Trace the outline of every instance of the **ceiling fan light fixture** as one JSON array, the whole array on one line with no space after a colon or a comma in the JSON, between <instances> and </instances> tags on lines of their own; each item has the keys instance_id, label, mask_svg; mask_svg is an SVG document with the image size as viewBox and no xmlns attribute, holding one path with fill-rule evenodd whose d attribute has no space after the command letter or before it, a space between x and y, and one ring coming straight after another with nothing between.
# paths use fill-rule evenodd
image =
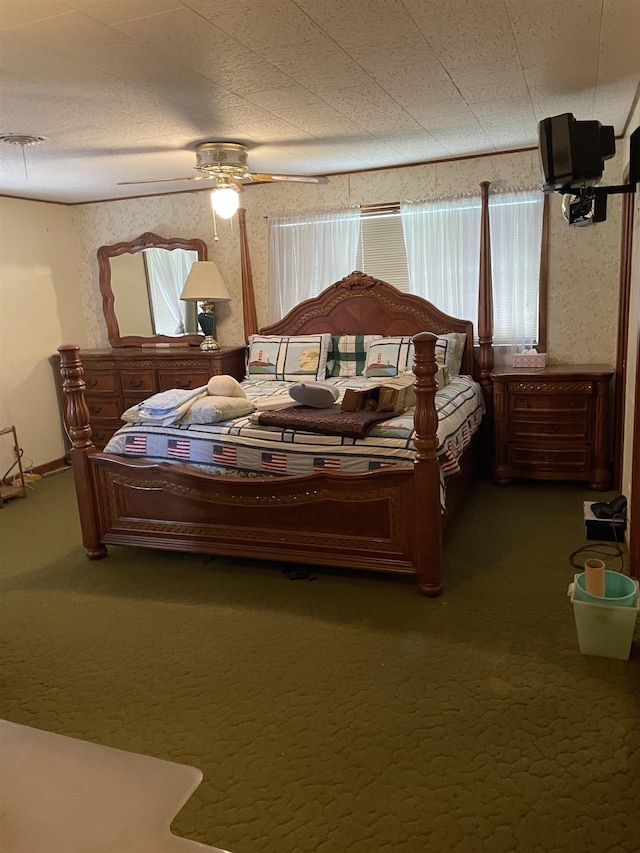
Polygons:
<instances>
[{"instance_id":1,"label":"ceiling fan light fixture","mask_svg":"<svg viewBox=\"0 0 640 853\"><path fill-rule=\"evenodd\" d=\"M0 142L8 144L16 144L22 147L41 144L45 142L50 141L48 137L42 136L38 136L22 133L7 133L5 134L0 134Z\"/></svg>"},{"instance_id":2,"label":"ceiling fan light fixture","mask_svg":"<svg viewBox=\"0 0 640 853\"><path fill-rule=\"evenodd\" d=\"M50 141L48 137L43 136L39 136L23 133L7 133L5 134L0 134L0 143L16 145L19 145L22 151L22 155L25 174L25 177L28 181L28 174L25 151L25 147L37 145Z\"/></svg>"},{"instance_id":3,"label":"ceiling fan light fixture","mask_svg":"<svg viewBox=\"0 0 640 853\"><path fill-rule=\"evenodd\" d=\"M239 207L239 194L237 189L229 185L216 187L211 194L211 204L213 212L222 219L230 219L237 211Z\"/></svg>"}]
</instances>

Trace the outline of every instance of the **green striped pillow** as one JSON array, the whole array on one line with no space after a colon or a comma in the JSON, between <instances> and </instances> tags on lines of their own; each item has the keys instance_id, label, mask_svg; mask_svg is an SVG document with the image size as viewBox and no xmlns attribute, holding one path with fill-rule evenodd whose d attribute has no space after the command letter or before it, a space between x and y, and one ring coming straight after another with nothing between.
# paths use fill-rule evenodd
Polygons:
<instances>
[{"instance_id":1,"label":"green striped pillow","mask_svg":"<svg viewBox=\"0 0 640 853\"><path fill-rule=\"evenodd\" d=\"M346 377L363 375L366 367L366 359L369 347L372 342L382 337L381 335L332 335L332 348L328 360L328 376L335 377Z\"/></svg>"}]
</instances>

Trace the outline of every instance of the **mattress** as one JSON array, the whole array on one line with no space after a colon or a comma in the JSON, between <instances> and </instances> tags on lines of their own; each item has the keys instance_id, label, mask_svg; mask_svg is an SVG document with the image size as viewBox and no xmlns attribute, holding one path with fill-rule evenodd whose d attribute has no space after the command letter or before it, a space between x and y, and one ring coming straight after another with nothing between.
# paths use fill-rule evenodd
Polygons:
<instances>
[{"instance_id":1,"label":"mattress","mask_svg":"<svg viewBox=\"0 0 640 853\"><path fill-rule=\"evenodd\" d=\"M391 416L375 425L364 439L335 435L325 435L252 423L250 416L206 425L177 423L170 426L152 426L138 422L127 424L115 433L105 448L104 453L203 466L214 473L237 471L255 476L277 476L307 474L320 470L362 473L390 466L411 466L415 458L413 408L401 415ZM458 460L481 423L484 407L480 386L469 377L457 375L447 386L436 393L436 406L439 418L438 439L438 456L444 477L459 471ZM247 397L252 400L276 394L289 395L290 382L252 380L241 383ZM327 380L338 387L341 394L348 388L357 388L370 383L363 376Z\"/></svg>"}]
</instances>

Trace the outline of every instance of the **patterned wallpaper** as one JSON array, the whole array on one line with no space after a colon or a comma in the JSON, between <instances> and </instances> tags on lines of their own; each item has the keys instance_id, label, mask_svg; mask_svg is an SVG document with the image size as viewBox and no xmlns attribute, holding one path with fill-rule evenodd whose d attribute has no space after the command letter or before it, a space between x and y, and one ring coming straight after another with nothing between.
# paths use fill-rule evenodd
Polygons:
<instances>
[{"instance_id":1,"label":"patterned wallpaper","mask_svg":"<svg viewBox=\"0 0 640 853\"><path fill-rule=\"evenodd\" d=\"M247 226L259 324L266 318L267 250L267 216L322 205L383 203L426 196L476 191L481 181L488 180L495 186L537 185L541 180L536 150L332 177L328 185L268 184L246 187L241 203L247 211ZM615 362L620 225L620 196L609 197L607 222L583 228L570 228L561 215L561 196L551 196L549 315L548 338L549 362ZM75 206L72 219L78 236L80 275L85 287L84 303L91 346L108 346L102 314L96 255L98 246L132 239L149 230L166 237L175 236L199 237L208 244L210 259L216 261L231 293L232 301L219 307L218 338L223 345L243 341L239 245L236 220L218 222L218 238L215 242L208 192L202 191ZM603 184L618 184L623 160L621 153L607 163Z\"/></svg>"}]
</instances>

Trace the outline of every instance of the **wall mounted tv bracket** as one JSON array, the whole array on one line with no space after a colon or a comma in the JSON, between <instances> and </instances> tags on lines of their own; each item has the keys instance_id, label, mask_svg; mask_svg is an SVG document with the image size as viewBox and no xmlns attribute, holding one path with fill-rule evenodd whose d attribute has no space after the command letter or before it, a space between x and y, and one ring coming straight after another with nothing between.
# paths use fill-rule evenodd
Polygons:
<instances>
[{"instance_id":1,"label":"wall mounted tv bracket","mask_svg":"<svg viewBox=\"0 0 640 853\"><path fill-rule=\"evenodd\" d=\"M632 193L636 192L636 186L640 181L640 126L630 135L629 183L623 185L603 187L592 186L572 189L571 193L580 198L586 203L592 202L593 208L592 222L605 222L607 213L607 197L613 194Z\"/></svg>"}]
</instances>

